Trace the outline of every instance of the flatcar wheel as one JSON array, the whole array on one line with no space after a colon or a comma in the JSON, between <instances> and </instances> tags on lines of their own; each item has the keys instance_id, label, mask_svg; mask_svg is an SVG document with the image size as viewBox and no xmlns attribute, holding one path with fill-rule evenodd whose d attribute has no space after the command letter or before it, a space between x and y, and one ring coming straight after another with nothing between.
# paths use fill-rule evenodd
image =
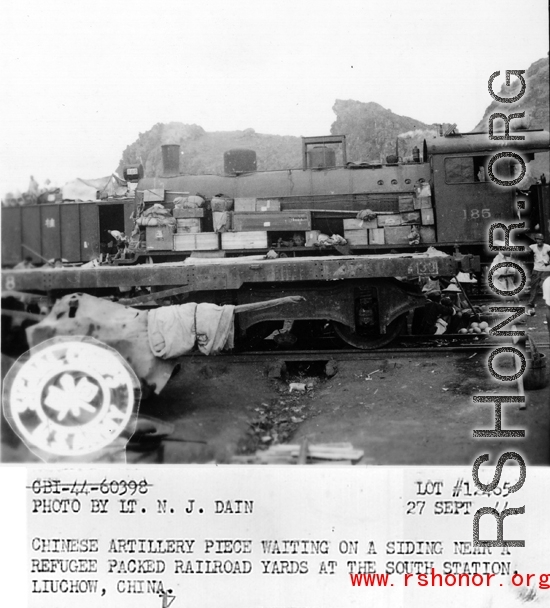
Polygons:
<instances>
[{"instance_id":1,"label":"flatcar wheel","mask_svg":"<svg viewBox=\"0 0 550 608\"><path fill-rule=\"evenodd\" d=\"M373 350L379 348L388 344L402 332L406 324L406 315L402 315L389 324L385 334L376 333L371 331L358 332L352 331L349 327L339 323L334 323L334 328L336 333L340 338L353 347L365 350Z\"/></svg>"}]
</instances>

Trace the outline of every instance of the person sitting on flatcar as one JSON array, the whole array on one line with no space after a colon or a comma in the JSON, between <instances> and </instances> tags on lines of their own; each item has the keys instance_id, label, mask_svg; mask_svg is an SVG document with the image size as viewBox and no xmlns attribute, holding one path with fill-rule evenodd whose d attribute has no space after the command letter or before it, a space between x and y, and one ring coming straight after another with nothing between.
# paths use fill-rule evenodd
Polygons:
<instances>
[{"instance_id":1,"label":"person sitting on flatcar","mask_svg":"<svg viewBox=\"0 0 550 608\"><path fill-rule=\"evenodd\" d=\"M20 262L14 266L14 269L30 269L35 268L31 256L26 256L22 262Z\"/></svg>"}]
</instances>

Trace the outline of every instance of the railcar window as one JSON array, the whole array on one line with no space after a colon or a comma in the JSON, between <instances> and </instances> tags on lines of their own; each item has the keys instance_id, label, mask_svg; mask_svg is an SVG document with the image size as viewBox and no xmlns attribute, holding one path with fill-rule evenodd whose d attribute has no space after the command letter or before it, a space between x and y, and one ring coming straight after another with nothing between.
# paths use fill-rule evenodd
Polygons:
<instances>
[{"instance_id":1,"label":"railcar window","mask_svg":"<svg viewBox=\"0 0 550 608\"><path fill-rule=\"evenodd\" d=\"M474 182L474 168L473 157L460 157L458 158L449 158L445 159L445 168L446 182L451 184L455 183Z\"/></svg>"},{"instance_id":2,"label":"railcar window","mask_svg":"<svg viewBox=\"0 0 550 608\"><path fill-rule=\"evenodd\" d=\"M487 156L476 156L474 157L451 157L445 159L445 173L446 183L451 184L484 182L488 179L486 171Z\"/></svg>"}]
</instances>

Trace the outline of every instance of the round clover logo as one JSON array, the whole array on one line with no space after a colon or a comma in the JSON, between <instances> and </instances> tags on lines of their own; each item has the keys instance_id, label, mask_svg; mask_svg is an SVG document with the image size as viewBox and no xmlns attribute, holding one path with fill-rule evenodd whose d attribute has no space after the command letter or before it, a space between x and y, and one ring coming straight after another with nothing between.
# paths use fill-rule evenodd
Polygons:
<instances>
[{"instance_id":1,"label":"round clover logo","mask_svg":"<svg viewBox=\"0 0 550 608\"><path fill-rule=\"evenodd\" d=\"M6 418L14 430L31 450L36 449L49 455L78 457L96 452L108 446L119 437L135 418L139 401L139 382L134 372L118 352L97 340L87 337L72 336L50 340L41 344L23 357L9 371L5 381L3 405Z\"/></svg>"}]
</instances>

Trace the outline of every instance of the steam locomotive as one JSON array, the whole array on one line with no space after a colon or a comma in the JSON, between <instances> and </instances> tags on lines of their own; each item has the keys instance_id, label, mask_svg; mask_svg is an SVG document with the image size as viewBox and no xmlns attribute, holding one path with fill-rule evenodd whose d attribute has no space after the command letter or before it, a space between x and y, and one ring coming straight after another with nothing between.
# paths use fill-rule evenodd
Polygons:
<instances>
[{"instance_id":1,"label":"steam locomotive","mask_svg":"<svg viewBox=\"0 0 550 608\"><path fill-rule=\"evenodd\" d=\"M175 298L238 304L287 295L304 295L306 303L238 315L241 334L290 320L333 326L339 336L357 348L374 348L387 343L402 330L407 313L425 302L418 288L418 279L480 271L480 259L487 255L488 225L497 222L526 221L526 230L535 229L550 237L549 187L545 184L517 183L515 187L499 187L489 178L490 162L497 152L513 149L527 165L536 152L548 152L550 143L548 131L521 131L526 139L512 142L490 139L486 133L454 133L429 140L405 162L396 156L379 163L348 163L344 135L302 138L302 168L257 172L254 152L236 149L225 153L225 175L179 175L179 146L163 146L164 176L144 179L140 166L127 167L124 177L137 182L135 200L2 209L3 265L10 266L29 254L35 261L61 257L74 264L98 257L108 229L132 233L136 217L157 203L175 215L181 201L197 195L207 202L197 217L201 222L182 222L182 232L149 225L140 231L146 239L114 265L86 268L77 265L65 269L2 270L3 290L43 292L55 296L75 290L103 294L124 285L127 305L148 305ZM234 201L229 230L215 232L214 212L208 202L221 198ZM516 161L505 158L494 163L493 171L502 180L514 181L524 171ZM275 259L263 259L270 249L280 255ZM517 194L527 203L518 211ZM337 234L345 239L323 240ZM189 233L189 224L199 227Z\"/></svg>"}]
</instances>

